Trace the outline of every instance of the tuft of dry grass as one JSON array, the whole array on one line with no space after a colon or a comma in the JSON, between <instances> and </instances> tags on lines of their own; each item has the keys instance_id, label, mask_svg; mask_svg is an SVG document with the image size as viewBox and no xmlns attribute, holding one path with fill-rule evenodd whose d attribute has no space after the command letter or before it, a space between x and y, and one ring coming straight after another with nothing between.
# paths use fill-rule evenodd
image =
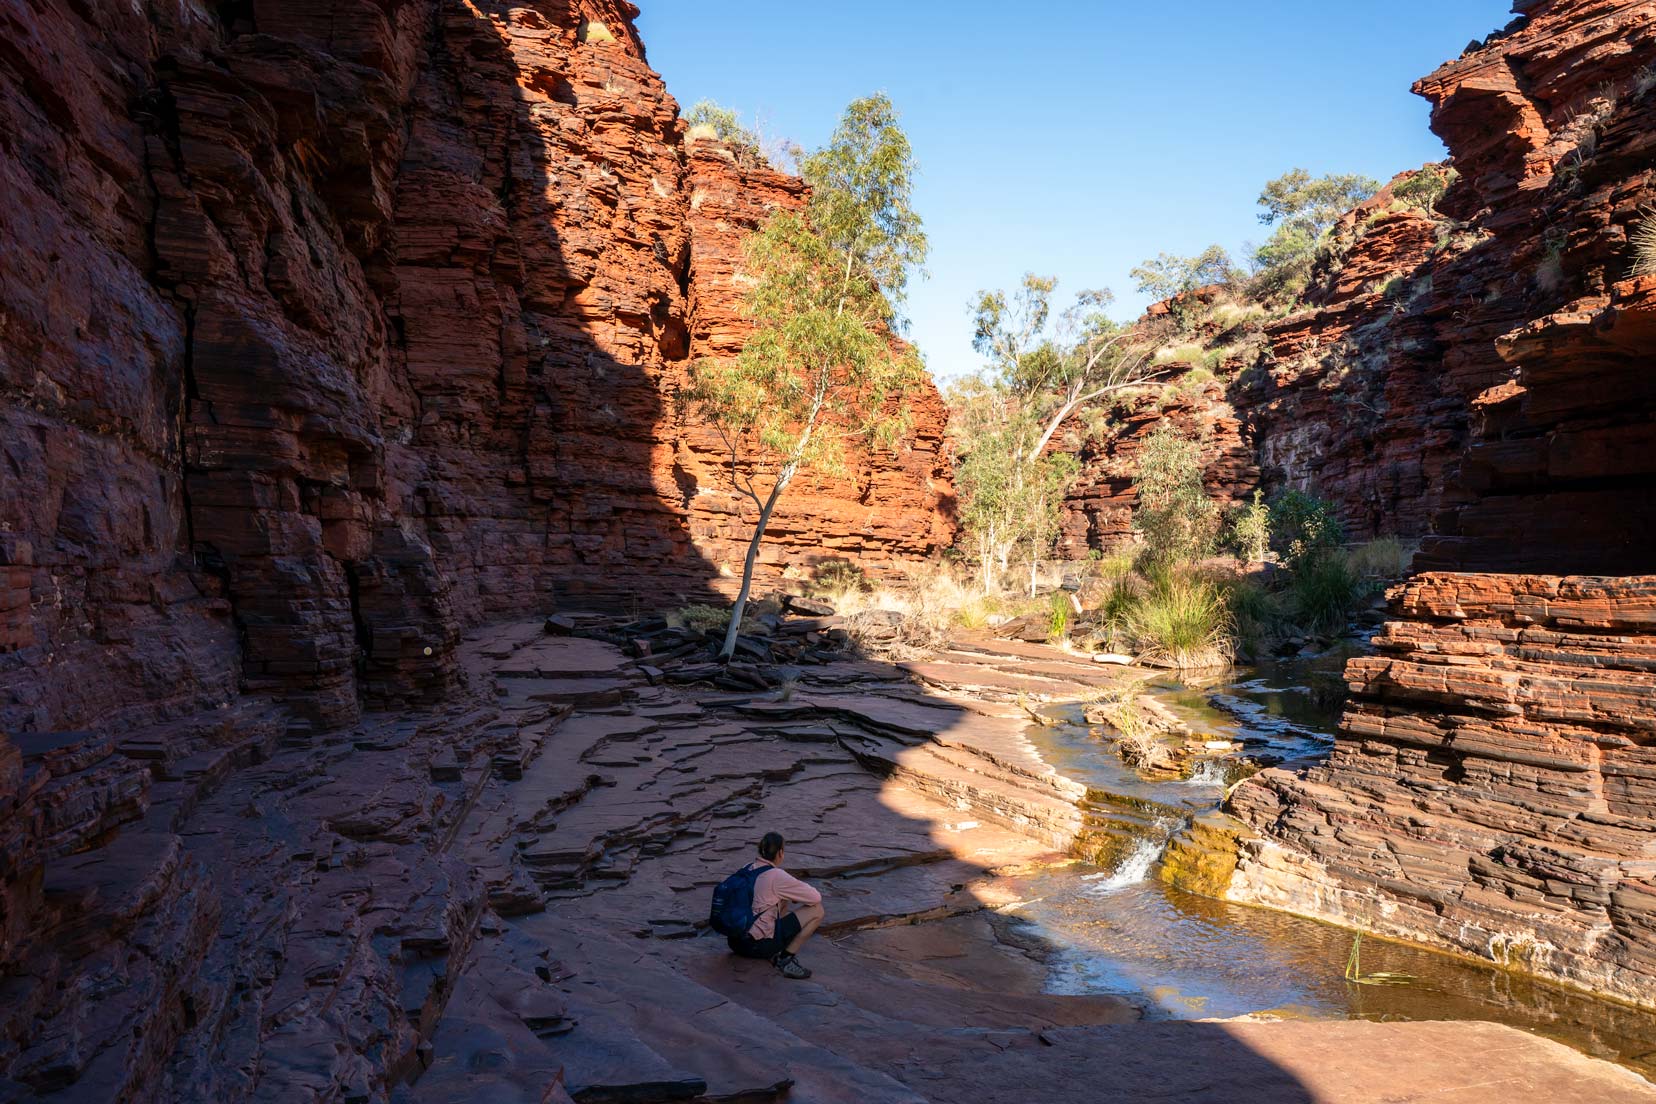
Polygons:
<instances>
[{"instance_id":1,"label":"tuft of dry grass","mask_svg":"<svg viewBox=\"0 0 1656 1104\"><path fill-rule=\"evenodd\" d=\"M959 610L970 608L979 611L986 620L989 615L979 603L983 596L975 595L947 566L914 569L895 584L846 591L837 607L853 640L865 654L892 659L910 659L936 650L947 643L949 629L956 623Z\"/></svg>"},{"instance_id":2,"label":"tuft of dry grass","mask_svg":"<svg viewBox=\"0 0 1656 1104\"><path fill-rule=\"evenodd\" d=\"M1183 363L1197 365L1201 363L1205 350L1203 345L1190 343L1161 348L1154 354L1153 362L1159 364Z\"/></svg>"},{"instance_id":3,"label":"tuft of dry grass","mask_svg":"<svg viewBox=\"0 0 1656 1104\"><path fill-rule=\"evenodd\" d=\"M1641 219L1640 224L1629 233L1629 241L1633 251L1633 262L1630 272L1631 276L1638 277L1656 274L1656 207L1646 205L1639 208Z\"/></svg>"},{"instance_id":4,"label":"tuft of dry grass","mask_svg":"<svg viewBox=\"0 0 1656 1104\"><path fill-rule=\"evenodd\" d=\"M1172 572L1152 585L1126 615L1127 630L1139 649L1142 658L1180 669L1202 669L1228 666L1234 654L1233 622L1223 588L1191 572Z\"/></svg>"},{"instance_id":5,"label":"tuft of dry grass","mask_svg":"<svg viewBox=\"0 0 1656 1104\"><path fill-rule=\"evenodd\" d=\"M1408 574L1412 560L1419 547L1418 542L1406 542L1394 537L1381 537L1352 549L1348 555L1348 563L1353 573L1362 577L1399 578Z\"/></svg>"}]
</instances>

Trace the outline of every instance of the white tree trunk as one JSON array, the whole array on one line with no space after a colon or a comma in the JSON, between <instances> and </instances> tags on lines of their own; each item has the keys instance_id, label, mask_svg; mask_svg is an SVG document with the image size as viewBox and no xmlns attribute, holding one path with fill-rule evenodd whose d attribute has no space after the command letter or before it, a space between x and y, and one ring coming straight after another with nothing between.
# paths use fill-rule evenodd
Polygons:
<instances>
[{"instance_id":1,"label":"white tree trunk","mask_svg":"<svg viewBox=\"0 0 1656 1104\"><path fill-rule=\"evenodd\" d=\"M719 658L728 661L733 657L741 624L750 595L757 558L769 521L786 484L780 478L761 510L760 516L746 553L741 584Z\"/></svg>"}]
</instances>

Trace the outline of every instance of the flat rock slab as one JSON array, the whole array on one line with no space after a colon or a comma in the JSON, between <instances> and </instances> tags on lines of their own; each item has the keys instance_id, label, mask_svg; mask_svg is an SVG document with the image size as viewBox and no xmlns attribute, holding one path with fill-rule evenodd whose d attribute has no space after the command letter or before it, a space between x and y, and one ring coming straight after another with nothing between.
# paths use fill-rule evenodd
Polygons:
<instances>
[{"instance_id":1,"label":"flat rock slab","mask_svg":"<svg viewBox=\"0 0 1656 1104\"><path fill-rule=\"evenodd\" d=\"M577 637L549 637L540 639L519 648L492 669L496 677L530 677L556 679L611 677L631 662L620 650L605 642Z\"/></svg>"},{"instance_id":2,"label":"flat rock slab","mask_svg":"<svg viewBox=\"0 0 1656 1104\"><path fill-rule=\"evenodd\" d=\"M514 1099L544 1071L558 1067L576 1099L665 1099L684 1095L747 1100L949 1102L1062 1100L1321 1101L1654 1101L1656 1092L1635 1076L1536 1037L1494 1025L1315 1022L1137 1023L1139 1008L1121 997L1048 995L1045 946L1003 909L1034 889L1027 872L1051 864L1081 795L1035 753L1022 708L921 688L895 667L846 663L815 670L788 699L643 688L618 651L589 640L515 638L492 703L503 710L537 696L573 697L576 710L537 737L521 778L474 816L462 853L495 883L541 887L547 910L511 918L511 935L543 950L492 969L486 952L454 1000L452 1027L438 1038L425 1099L445 1099L477 1073L478 1099ZM789 867L823 890L828 921L802 957L817 973L807 982L786 981L769 964L731 957L722 940L700 931L712 886L751 856L754 839L774 826L787 833ZM973 688L1060 685L1066 698L1135 672L1096 668L1056 649L994 641L906 671ZM386 811L377 835L401 832L399 790L369 805ZM527 1011L499 1002L505 992L541 1002ZM616 692L627 704L586 692L592 682Z\"/></svg>"},{"instance_id":3,"label":"flat rock slab","mask_svg":"<svg viewBox=\"0 0 1656 1104\"><path fill-rule=\"evenodd\" d=\"M1077 694L1077 686L1065 678L1050 678L1031 675L990 665L934 662L908 662L899 665L906 671L926 683L949 689L962 689L1044 697L1061 697Z\"/></svg>"},{"instance_id":4,"label":"flat rock slab","mask_svg":"<svg viewBox=\"0 0 1656 1104\"><path fill-rule=\"evenodd\" d=\"M1656 1101L1656 1087L1626 1069L1579 1054L1564 1045L1500 1025L1478 1022L1285 1021L1281 1022L1171 1022L1046 1030L991 1056L976 1054L962 1061L934 1053L915 1065L909 1080L935 1103L1029 1099L1027 1086L1040 1083L1042 1099L1099 1102L1175 1101L1247 1104L1642 1104Z\"/></svg>"}]
</instances>

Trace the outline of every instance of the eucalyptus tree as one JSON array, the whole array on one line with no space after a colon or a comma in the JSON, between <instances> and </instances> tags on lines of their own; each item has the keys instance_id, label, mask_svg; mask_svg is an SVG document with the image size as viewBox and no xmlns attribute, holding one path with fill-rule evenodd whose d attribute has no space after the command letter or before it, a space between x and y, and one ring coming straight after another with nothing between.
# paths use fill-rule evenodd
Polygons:
<instances>
[{"instance_id":1,"label":"eucalyptus tree","mask_svg":"<svg viewBox=\"0 0 1656 1104\"><path fill-rule=\"evenodd\" d=\"M899 310L910 274L923 264L928 244L911 200L915 168L910 144L889 98L880 93L849 104L827 146L802 159L801 174L812 190L803 212L775 212L745 243L743 274L752 284L745 306L754 326L739 356L696 362L687 396L693 408L719 432L728 451L729 480L757 511L722 656L733 656L756 565L774 511L799 473L807 469L843 472L848 444L893 445L908 427L903 395L924 376L918 352L893 337L905 325Z\"/></svg>"},{"instance_id":2,"label":"eucalyptus tree","mask_svg":"<svg viewBox=\"0 0 1656 1104\"><path fill-rule=\"evenodd\" d=\"M1041 556L1056 536L1063 497L1077 469L1073 456L1049 447L1067 421L1110 396L1160 382L1161 376L1132 331L1115 325L1104 312L1113 297L1107 290L1080 291L1072 305L1054 318L1051 304L1058 280L1030 273L1014 292L981 292L973 304L975 350L987 360L985 370L952 388L954 428L962 458L958 475L964 500L963 519L974 542L986 586L994 587L1018 545L1028 548L1032 590Z\"/></svg>"},{"instance_id":3,"label":"eucalyptus tree","mask_svg":"<svg viewBox=\"0 0 1656 1104\"><path fill-rule=\"evenodd\" d=\"M1130 271L1140 292L1148 295L1155 301L1164 301L1206 285L1232 282L1236 274L1236 268L1226 250L1215 243L1192 258L1164 253L1145 261Z\"/></svg>"},{"instance_id":4,"label":"eucalyptus tree","mask_svg":"<svg viewBox=\"0 0 1656 1104\"><path fill-rule=\"evenodd\" d=\"M1333 174L1314 178L1304 168L1296 168L1266 183L1258 198L1260 223L1276 227L1271 237L1255 250L1253 259L1259 291L1267 295L1297 297L1303 289L1314 258L1326 235L1343 213L1376 193L1380 182L1359 174Z\"/></svg>"}]
</instances>

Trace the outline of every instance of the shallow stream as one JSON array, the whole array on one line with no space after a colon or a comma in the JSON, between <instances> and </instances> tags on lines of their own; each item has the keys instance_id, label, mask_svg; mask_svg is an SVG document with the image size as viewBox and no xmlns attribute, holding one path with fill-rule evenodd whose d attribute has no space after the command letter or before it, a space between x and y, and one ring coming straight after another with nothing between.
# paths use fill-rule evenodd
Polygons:
<instances>
[{"instance_id":1,"label":"shallow stream","mask_svg":"<svg viewBox=\"0 0 1656 1104\"><path fill-rule=\"evenodd\" d=\"M1243 771L1240 759L1293 760L1326 754L1343 703L1342 654L1234 670L1224 682L1197 687L1166 679L1149 689L1196 733L1244 743L1237 754L1201 763L1189 781L1152 781L1141 777L1081 721L1079 706L1067 715L1072 723L1032 727L1028 735L1055 769L1089 786L1094 824L1124 834L1109 868L1069 867L1042 874L1029 889L1033 902L1018 911L1056 948L1048 985L1055 992L1118 994L1133 1000L1153 1019L1225 1018L1258 1013L1284 1017L1496 1021L1551 1037L1594 1056L1621 1062L1656 1081L1656 1016L1450 955L1370 937L1361 940L1361 971L1412 975L1409 984L1358 984L1344 979L1355 933L1327 923L1182 893L1158 880L1154 870L1168 838L1191 816L1218 808L1225 783Z\"/></svg>"}]
</instances>

